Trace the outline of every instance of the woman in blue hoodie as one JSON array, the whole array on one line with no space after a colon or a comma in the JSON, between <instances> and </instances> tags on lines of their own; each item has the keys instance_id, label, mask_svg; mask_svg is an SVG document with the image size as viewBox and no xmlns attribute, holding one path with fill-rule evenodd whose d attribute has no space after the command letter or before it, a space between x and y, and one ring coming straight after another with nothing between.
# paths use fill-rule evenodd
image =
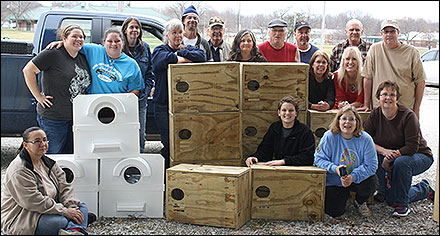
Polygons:
<instances>
[{"instance_id":1,"label":"woman in blue hoodie","mask_svg":"<svg viewBox=\"0 0 440 236\"><path fill-rule=\"evenodd\" d=\"M172 19L166 23L164 34L164 44L157 46L154 50L152 56L153 66L153 71L156 80L155 89L153 96L153 101L155 122L160 132L161 137L161 141L164 147L162 148L161 153L165 160L165 169L170 167L169 148L169 128L168 105L168 83L167 72L169 64L187 63L196 62L206 62L206 57L205 52L202 50L189 45L185 47L182 43L183 39L183 23L177 19Z\"/></svg>"},{"instance_id":2,"label":"woman in blue hoodie","mask_svg":"<svg viewBox=\"0 0 440 236\"><path fill-rule=\"evenodd\" d=\"M350 196L350 192L356 192L354 204L362 216L370 216L370 212L366 204L367 200L373 195L378 185L378 180L375 173L378 166L377 154L373 140L370 135L362 130L362 124L360 116L355 107L351 105L348 105L339 110L329 127L330 128L321 139L315 151L315 158L314 162L317 167L327 170L326 179L325 213L333 217L341 216L345 211L346 203Z\"/></svg>"}]
</instances>

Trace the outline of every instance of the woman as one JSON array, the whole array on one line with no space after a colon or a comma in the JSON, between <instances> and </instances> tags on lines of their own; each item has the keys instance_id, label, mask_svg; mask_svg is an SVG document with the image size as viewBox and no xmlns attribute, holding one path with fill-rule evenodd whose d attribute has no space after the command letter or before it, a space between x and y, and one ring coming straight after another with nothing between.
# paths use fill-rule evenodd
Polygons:
<instances>
[{"instance_id":1,"label":"woman","mask_svg":"<svg viewBox=\"0 0 440 236\"><path fill-rule=\"evenodd\" d=\"M299 108L297 103L292 96L286 96L280 100L278 107L278 115L281 120L271 124L262 141L259 145L256 152L246 159L246 165L249 166L260 161L266 162L265 165L272 166L290 165L299 166L313 165L313 155L315 146L315 142L313 134L309 127L304 124L300 123L297 119Z\"/></svg>"},{"instance_id":2,"label":"woman","mask_svg":"<svg viewBox=\"0 0 440 236\"><path fill-rule=\"evenodd\" d=\"M93 44L85 44L79 52L86 56L91 72L93 82L90 86L87 92L91 94L116 93L133 93L137 96L139 96L140 90L144 88L144 81L139 67L135 60L126 55L122 50L124 44L123 40L124 36L120 30L116 28L110 28L105 31L102 41L103 45ZM56 46L58 48L62 46L64 42L51 42L45 49L51 48Z\"/></svg>"},{"instance_id":3,"label":"woman","mask_svg":"<svg viewBox=\"0 0 440 236\"><path fill-rule=\"evenodd\" d=\"M138 65L135 60L131 58L121 51L124 45L122 32L116 28L110 28L106 30L103 39L103 46L95 44L85 44L82 51L83 51L89 63L91 70L93 81L92 85L90 87L90 94L115 93L133 93L138 97L140 93L140 90L145 87L142 75Z\"/></svg>"},{"instance_id":4,"label":"woman","mask_svg":"<svg viewBox=\"0 0 440 236\"><path fill-rule=\"evenodd\" d=\"M329 56L323 50L317 50L313 55L310 62L309 81L309 101L308 108L314 110L322 111L326 111L334 107L335 101L335 87L334 83L332 79L332 74L329 69L330 61Z\"/></svg>"},{"instance_id":5,"label":"woman","mask_svg":"<svg viewBox=\"0 0 440 236\"><path fill-rule=\"evenodd\" d=\"M326 179L325 213L333 217L341 216L345 211L346 203L350 196L350 192L356 192L354 203L362 216L370 216L370 212L367 206L366 202L374 193L377 187L378 181L375 174L377 167L377 158L373 140L370 135L362 130L362 125L360 116L355 107L351 105L347 105L340 109L330 125L329 130L325 132L318 145L314 154L315 158L314 162L317 167L327 170ZM346 170L346 172L340 170Z\"/></svg>"},{"instance_id":6,"label":"woman","mask_svg":"<svg viewBox=\"0 0 440 236\"><path fill-rule=\"evenodd\" d=\"M189 45L185 47L182 43L183 39L183 23L177 19L172 19L166 23L164 34L164 44L157 46L154 50L152 55L153 65L152 65L156 80L155 91L153 95L153 101L155 121L160 133L163 146L161 153L165 160L165 168L170 167L169 146L169 127L168 104L168 80L167 73L169 64L199 62L206 62L206 57L204 51Z\"/></svg>"},{"instance_id":7,"label":"woman","mask_svg":"<svg viewBox=\"0 0 440 236\"><path fill-rule=\"evenodd\" d=\"M267 62L266 58L262 55L256 44L256 40L254 34L249 30L242 30L237 33L234 39L231 51L229 55L228 61L251 62Z\"/></svg>"},{"instance_id":8,"label":"woman","mask_svg":"<svg viewBox=\"0 0 440 236\"><path fill-rule=\"evenodd\" d=\"M335 86L336 92L335 104L333 109L340 109L344 106L350 104L359 110L358 108L362 107L363 103L364 96L361 73L362 69L362 60L361 53L357 47L347 47L344 51L342 57L342 62L339 69L335 73L333 78Z\"/></svg>"},{"instance_id":9,"label":"woman","mask_svg":"<svg viewBox=\"0 0 440 236\"><path fill-rule=\"evenodd\" d=\"M140 128L139 132L140 138L140 152L144 153L145 142L146 140L147 103L148 98L154 85L154 76L152 70L152 63L150 47L146 42L142 41L142 26L140 22L137 18L133 17L129 17L122 23L123 42L123 47L122 51L127 55L135 60L140 68L145 88L140 90L138 100Z\"/></svg>"},{"instance_id":10,"label":"woman","mask_svg":"<svg viewBox=\"0 0 440 236\"><path fill-rule=\"evenodd\" d=\"M52 154L65 153L69 154L73 153L73 138L72 127L73 123L72 104L74 98L79 94L84 94L91 83L91 78L87 60L85 56L78 53L82 48L86 37L84 30L78 25L70 24L65 27L59 32L64 46L57 49L49 50L44 50L26 64L23 70L25 81L31 93L37 101L37 120L40 126L46 133L51 142L50 146L46 153ZM37 83L37 74L43 71L41 80L42 88L41 93Z\"/></svg>"},{"instance_id":11,"label":"woman","mask_svg":"<svg viewBox=\"0 0 440 236\"><path fill-rule=\"evenodd\" d=\"M364 129L373 137L378 155L379 166L377 173L379 180L378 194L375 198L385 198L388 204L394 208L393 215L398 216L405 216L409 214L410 210L407 204L426 198L433 199L433 190L426 179L415 185L411 186L413 176L419 175L428 169L434 161L432 153L421 133L419 121L415 113L410 109L397 103L401 95L397 84L388 80L381 83L378 88L375 95L379 102L380 106L372 110L364 125Z\"/></svg>"},{"instance_id":12,"label":"woman","mask_svg":"<svg viewBox=\"0 0 440 236\"><path fill-rule=\"evenodd\" d=\"M23 141L17 153L17 157L8 166L2 188L1 199L1 222L2 232L15 235L20 234L54 235L61 234L87 234L85 230L87 226L89 217L96 219L96 215L88 212L86 204L74 199L74 194L71 184L66 182L65 173L56 162L45 155L48 149L48 145L49 141L44 131L38 127L32 127L25 130L22 135Z\"/></svg>"}]
</instances>

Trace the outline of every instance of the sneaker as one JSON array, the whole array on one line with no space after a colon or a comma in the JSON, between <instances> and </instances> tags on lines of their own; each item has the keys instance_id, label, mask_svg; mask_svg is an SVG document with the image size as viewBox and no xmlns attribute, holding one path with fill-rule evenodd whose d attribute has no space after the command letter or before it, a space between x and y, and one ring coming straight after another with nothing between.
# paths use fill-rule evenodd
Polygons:
<instances>
[{"instance_id":1,"label":"sneaker","mask_svg":"<svg viewBox=\"0 0 440 236\"><path fill-rule=\"evenodd\" d=\"M429 190L428 197L426 197L430 200L434 202L435 192L434 190L431 186L430 181L426 179L422 179L421 183L422 182L425 183L427 186Z\"/></svg>"},{"instance_id":2,"label":"sneaker","mask_svg":"<svg viewBox=\"0 0 440 236\"><path fill-rule=\"evenodd\" d=\"M370 217L371 215L371 213L367 205L367 202L365 202L361 204L357 203L356 199L354 202L354 204L358 210L359 214L362 216L366 217Z\"/></svg>"},{"instance_id":3,"label":"sneaker","mask_svg":"<svg viewBox=\"0 0 440 236\"><path fill-rule=\"evenodd\" d=\"M78 231L68 230L60 229L58 233L58 235L84 235L84 234Z\"/></svg>"},{"instance_id":4,"label":"sneaker","mask_svg":"<svg viewBox=\"0 0 440 236\"><path fill-rule=\"evenodd\" d=\"M381 203L385 201L385 195L381 193L377 192L374 196L374 200Z\"/></svg>"},{"instance_id":5,"label":"sneaker","mask_svg":"<svg viewBox=\"0 0 440 236\"><path fill-rule=\"evenodd\" d=\"M406 216L410 213L410 209L407 207L398 206L396 207L395 208L393 212L393 216L398 216L402 217Z\"/></svg>"},{"instance_id":6,"label":"sneaker","mask_svg":"<svg viewBox=\"0 0 440 236\"><path fill-rule=\"evenodd\" d=\"M97 215L93 212L88 212L88 225L89 225L96 221L97 219Z\"/></svg>"}]
</instances>

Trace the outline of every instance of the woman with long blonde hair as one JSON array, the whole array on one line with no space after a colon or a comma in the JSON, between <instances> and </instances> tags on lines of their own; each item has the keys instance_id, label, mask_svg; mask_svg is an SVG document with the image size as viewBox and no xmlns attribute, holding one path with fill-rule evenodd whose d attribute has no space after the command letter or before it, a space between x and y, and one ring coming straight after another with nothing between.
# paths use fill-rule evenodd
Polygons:
<instances>
[{"instance_id":1,"label":"woman with long blonde hair","mask_svg":"<svg viewBox=\"0 0 440 236\"><path fill-rule=\"evenodd\" d=\"M347 47L344 51L342 57L342 62L339 68L335 73L333 79L334 80L336 93L335 102L333 109L340 109L344 106L350 104L357 108L362 107L364 96L361 73L362 69L362 60L361 53L357 47Z\"/></svg>"}]
</instances>

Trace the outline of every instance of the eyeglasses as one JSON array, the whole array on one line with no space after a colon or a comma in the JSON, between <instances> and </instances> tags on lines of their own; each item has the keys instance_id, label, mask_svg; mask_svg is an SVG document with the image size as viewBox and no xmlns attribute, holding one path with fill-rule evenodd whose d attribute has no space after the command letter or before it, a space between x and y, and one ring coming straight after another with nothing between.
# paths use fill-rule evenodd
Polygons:
<instances>
[{"instance_id":1,"label":"eyeglasses","mask_svg":"<svg viewBox=\"0 0 440 236\"><path fill-rule=\"evenodd\" d=\"M388 97L392 98L396 97L396 94L392 93L391 94L385 93L381 93L380 96L384 97Z\"/></svg>"},{"instance_id":2,"label":"eyeglasses","mask_svg":"<svg viewBox=\"0 0 440 236\"><path fill-rule=\"evenodd\" d=\"M41 145L42 143L46 144L49 143L49 140L34 140L32 141L25 141L23 142L29 143Z\"/></svg>"},{"instance_id":3,"label":"eyeglasses","mask_svg":"<svg viewBox=\"0 0 440 236\"><path fill-rule=\"evenodd\" d=\"M353 118L340 117L339 120L344 122L349 121L349 122L353 122L357 119Z\"/></svg>"},{"instance_id":4,"label":"eyeglasses","mask_svg":"<svg viewBox=\"0 0 440 236\"><path fill-rule=\"evenodd\" d=\"M382 30L383 33L386 34L391 33L389 34L394 34L398 31L394 30Z\"/></svg>"}]
</instances>

